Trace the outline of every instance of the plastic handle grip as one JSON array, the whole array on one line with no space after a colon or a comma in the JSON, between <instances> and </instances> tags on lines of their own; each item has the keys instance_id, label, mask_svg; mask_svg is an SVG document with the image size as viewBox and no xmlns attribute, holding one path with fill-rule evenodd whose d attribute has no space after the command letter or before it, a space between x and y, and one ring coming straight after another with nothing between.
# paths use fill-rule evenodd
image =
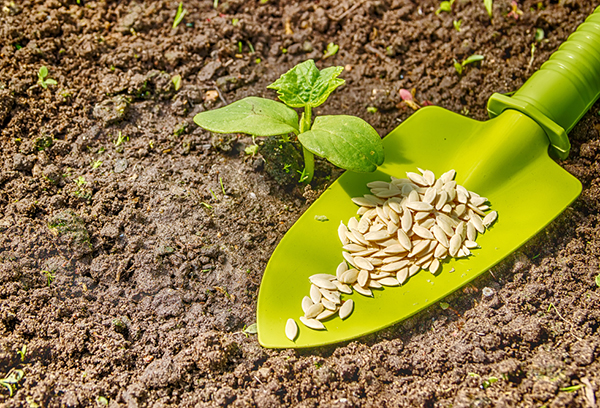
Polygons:
<instances>
[{"instance_id":1,"label":"plastic handle grip","mask_svg":"<svg viewBox=\"0 0 600 408\"><path fill-rule=\"evenodd\" d=\"M600 96L600 6L577 29L523 86L511 97L495 93L488 102L488 110L490 117L495 117L507 109L515 109L531 117L545 130L555 151L560 158L567 158L570 144L566 135Z\"/></svg>"}]
</instances>

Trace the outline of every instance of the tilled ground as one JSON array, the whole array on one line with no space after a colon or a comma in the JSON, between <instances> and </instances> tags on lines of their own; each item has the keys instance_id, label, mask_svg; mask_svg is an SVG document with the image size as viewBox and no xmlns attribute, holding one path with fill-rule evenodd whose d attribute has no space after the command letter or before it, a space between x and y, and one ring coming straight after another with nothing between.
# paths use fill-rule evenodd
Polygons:
<instances>
[{"instance_id":1,"label":"tilled ground","mask_svg":"<svg viewBox=\"0 0 600 408\"><path fill-rule=\"evenodd\" d=\"M172 29L178 1L4 1L0 26L0 378L23 374L11 397L6 386L0 392L1 407L159 406L445 406L594 406L600 397L600 291L593 279L599 274L600 140L600 105L596 104L571 133L572 153L561 165L583 183L583 195L544 231L508 260L446 300L450 308L435 307L378 334L341 346L299 351L262 349L253 334L247 337L241 329L255 322L256 296L265 265L276 244L301 213L340 172L321 162L312 189L301 189L284 166L297 166L275 142L253 157L243 151L254 142L248 137L213 136L192 124L194 114L251 95L275 98L265 87L297 63L313 57L319 66L343 65L345 83L316 114L343 112L363 117L384 136L414 111L400 100L399 89L414 89L418 103L426 101L480 120L486 119L485 104L491 93L515 91L593 10L593 1L521 2L495 1L492 22L481 1L458 0L449 12L436 13L439 2L399 0L338 1L187 1L184 21ZM486 56L459 76L452 65L474 53ZM43 65L57 84L42 88L36 75ZM340 46L336 55L322 59L330 41ZM176 90L172 78L180 74L182 87ZM482 296L482 287L492 288L493 296ZM540 42L534 38L539 27L545 34Z\"/></svg>"}]
</instances>

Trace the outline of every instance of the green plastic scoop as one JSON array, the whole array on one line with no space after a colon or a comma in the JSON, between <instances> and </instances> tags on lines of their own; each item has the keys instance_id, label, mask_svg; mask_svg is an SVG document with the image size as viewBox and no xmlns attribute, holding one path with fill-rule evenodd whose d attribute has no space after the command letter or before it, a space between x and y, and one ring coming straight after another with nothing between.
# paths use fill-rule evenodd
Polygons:
<instances>
[{"instance_id":1,"label":"green plastic scoop","mask_svg":"<svg viewBox=\"0 0 600 408\"><path fill-rule=\"evenodd\" d=\"M363 174L346 172L306 211L281 240L267 265L259 292L257 317L258 337L261 345L272 348L301 348L318 346L345 341L375 332L400 321L435 303L491 268L530 239L563 211L581 192L581 183L548 157L548 149L560 158L566 158L570 145L566 135L600 95L600 6L529 80L511 97L495 94L487 102L491 120L479 122L437 107L422 108L383 139L386 161L375 173ZM369 193L366 183L376 180L390 181L390 176L401 178L409 171L415 172L418 167L431 170L438 176L451 169L456 169L456 182L487 198L500 217L490 230L476 239L482 249L474 249L471 257L447 261L436 275L422 270L401 286L373 290L373 299L355 293L341 297L355 302L353 313L344 321L337 316L323 322L327 330L312 330L300 323L302 298L310 293L309 276L320 273L335 274L336 267L343 260L341 245L337 235L338 225L356 214L357 207L350 198ZM285 324L290 317L298 323L299 333L293 342L285 336Z\"/></svg>"}]
</instances>

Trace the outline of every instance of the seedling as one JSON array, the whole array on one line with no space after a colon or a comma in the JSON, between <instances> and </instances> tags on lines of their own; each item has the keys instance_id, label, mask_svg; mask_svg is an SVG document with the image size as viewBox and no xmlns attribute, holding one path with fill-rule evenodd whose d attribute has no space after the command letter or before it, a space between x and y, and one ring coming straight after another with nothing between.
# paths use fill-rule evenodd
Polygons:
<instances>
[{"instance_id":1,"label":"seedling","mask_svg":"<svg viewBox=\"0 0 600 408\"><path fill-rule=\"evenodd\" d=\"M520 19L519 18L523 13L518 7L518 3L517 5L516 1L512 1L511 4L511 10L507 15L507 17L512 17L516 20Z\"/></svg>"},{"instance_id":2,"label":"seedling","mask_svg":"<svg viewBox=\"0 0 600 408\"><path fill-rule=\"evenodd\" d=\"M25 376L23 370L17 369L12 369L5 378L0 379L0 385L7 388L10 397L12 397L19 381Z\"/></svg>"},{"instance_id":3,"label":"seedling","mask_svg":"<svg viewBox=\"0 0 600 408\"><path fill-rule=\"evenodd\" d=\"M378 108L376 107L371 106L367 107L367 112L372 113L376 113L378 112Z\"/></svg>"},{"instance_id":4,"label":"seedling","mask_svg":"<svg viewBox=\"0 0 600 408\"><path fill-rule=\"evenodd\" d=\"M541 28L536 28L535 37L534 37L536 42L541 42L545 37L545 33L543 29Z\"/></svg>"},{"instance_id":5,"label":"seedling","mask_svg":"<svg viewBox=\"0 0 600 408\"><path fill-rule=\"evenodd\" d=\"M484 0L484 6L491 21L493 17L493 0Z\"/></svg>"},{"instance_id":6,"label":"seedling","mask_svg":"<svg viewBox=\"0 0 600 408\"><path fill-rule=\"evenodd\" d=\"M183 4L184 3L180 2L178 8L172 27L174 29L180 24L184 17L187 12L187 10L183 8Z\"/></svg>"},{"instance_id":7,"label":"seedling","mask_svg":"<svg viewBox=\"0 0 600 408\"><path fill-rule=\"evenodd\" d=\"M129 137L128 136L124 136L121 131L118 131L117 139L113 142L114 146L117 147L121 146L125 141L129 141Z\"/></svg>"},{"instance_id":8,"label":"seedling","mask_svg":"<svg viewBox=\"0 0 600 408\"><path fill-rule=\"evenodd\" d=\"M47 286L50 286L53 281L55 277L55 271L47 270L42 270L42 273L46 276L47 282Z\"/></svg>"},{"instance_id":9,"label":"seedling","mask_svg":"<svg viewBox=\"0 0 600 408\"><path fill-rule=\"evenodd\" d=\"M259 150L259 146L255 144L248 146L244 149L244 150L247 155L250 155L254 156L258 151Z\"/></svg>"},{"instance_id":10,"label":"seedling","mask_svg":"<svg viewBox=\"0 0 600 408\"><path fill-rule=\"evenodd\" d=\"M17 353L20 357L22 363L25 359L27 351L27 346L25 345L23 345L21 350L18 350Z\"/></svg>"},{"instance_id":11,"label":"seedling","mask_svg":"<svg viewBox=\"0 0 600 408\"><path fill-rule=\"evenodd\" d=\"M223 195L227 195L226 194L223 182L221 177L219 177L219 182Z\"/></svg>"},{"instance_id":12,"label":"seedling","mask_svg":"<svg viewBox=\"0 0 600 408\"><path fill-rule=\"evenodd\" d=\"M454 20L453 22L453 26L457 32L460 32L461 30L462 19L458 20Z\"/></svg>"},{"instance_id":13,"label":"seedling","mask_svg":"<svg viewBox=\"0 0 600 408\"><path fill-rule=\"evenodd\" d=\"M600 287L600 274L595 277L595 282L598 287Z\"/></svg>"},{"instance_id":14,"label":"seedling","mask_svg":"<svg viewBox=\"0 0 600 408\"><path fill-rule=\"evenodd\" d=\"M560 387L560 391L565 392L573 392L578 390L582 388L584 386L580 384L579 385L575 385L567 387L561 388Z\"/></svg>"},{"instance_id":15,"label":"seedling","mask_svg":"<svg viewBox=\"0 0 600 408\"><path fill-rule=\"evenodd\" d=\"M319 116L312 123L312 109L322 105L334 90L346 82L338 77L344 68L334 66L319 71L313 60L308 60L291 69L267 88L277 90L279 98L284 104L269 99L250 97L240 100L222 108L197 114L194 118L195 123L209 131L221 133L244 133L260 137L278 136L293 133L303 146L304 158L304 170L301 176L302 182L310 183L314 174L314 155L323 157L335 165L348 170L359 172L371 172L384 162L384 154L381 139L376 131L365 121L357 117L342 115ZM299 120L297 112L293 108L305 108Z\"/></svg>"},{"instance_id":16,"label":"seedling","mask_svg":"<svg viewBox=\"0 0 600 408\"><path fill-rule=\"evenodd\" d=\"M333 56L337 53L339 49L339 45L338 45L334 43L329 43L325 52L323 56L323 59Z\"/></svg>"},{"instance_id":17,"label":"seedling","mask_svg":"<svg viewBox=\"0 0 600 408\"><path fill-rule=\"evenodd\" d=\"M93 161L91 164L92 169L95 169L101 166L103 162L100 160L95 160L97 161Z\"/></svg>"},{"instance_id":18,"label":"seedling","mask_svg":"<svg viewBox=\"0 0 600 408\"><path fill-rule=\"evenodd\" d=\"M182 79L180 75L176 75L172 77L172 82L176 91L177 91L182 88L181 87L182 83Z\"/></svg>"},{"instance_id":19,"label":"seedling","mask_svg":"<svg viewBox=\"0 0 600 408\"><path fill-rule=\"evenodd\" d=\"M442 11L450 13L452 10L452 6L455 0L451 0L449 1L442 1L438 9L435 13L437 15L439 15Z\"/></svg>"},{"instance_id":20,"label":"seedling","mask_svg":"<svg viewBox=\"0 0 600 408\"><path fill-rule=\"evenodd\" d=\"M256 334L257 332L257 325L258 324L254 323L248 326L244 326L242 330L242 333L247 337L251 334Z\"/></svg>"},{"instance_id":21,"label":"seedling","mask_svg":"<svg viewBox=\"0 0 600 408\"><path fill-rule=\"evenodd\" d=\"M454 60L454 66L456 70L459 75L462 75L465 66L482 60L484 59L484 55L479 55L475 54L470 56L466 59L460 63L455 59Z\"/></svg>"},{"instance_id":22,"label":"seedling","mask_svg":"<svg viewBox=\"0 0 600 408\"><path fill-rule=\"evenodd\" d=\"M42 66L39 70L38 75L38 84L43 87L41 88L47 89L48 85L57 85L57 81L53 79L49 78L47 78L48 74L48 70L46 66Z\"/></svg>"}]
</instances>

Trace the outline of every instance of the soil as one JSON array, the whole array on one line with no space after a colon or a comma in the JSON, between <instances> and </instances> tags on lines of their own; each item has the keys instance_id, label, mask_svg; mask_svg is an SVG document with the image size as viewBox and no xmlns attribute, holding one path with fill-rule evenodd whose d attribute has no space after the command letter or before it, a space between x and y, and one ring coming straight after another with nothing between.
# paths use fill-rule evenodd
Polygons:
<instances>
[{"instance_id":1,"label":"soil","mask_svg":"<svg viewBox=\"0 0 600 408\"><path fill-rule=\"evenodd\" d=\"M446 299L449 308L432 307L390 329L347 344L310 350L267 350L242 330L256 321L256 300L262 273L278 241L318 194L342 172L320 161L312 188L303 189L283 168L285 164L298 166L278 141L262 147L262 153L245 154L254 142L247 136L213 136L192 122L195 113L252 95L275 98L265 87L297 63L313 57L319 67L343 65L345 82L315 114L344 112L364 118L383 136L415 112L398 97L400 88L414 89L416 98L480 120L486 119L485 103L492 93L515 91L592 11L595 2L579 0L516 2L521 14L512 14L509 0L494 0L492 22L481 1L456 0L450 12L435 13L440 3L429 0L296 1L186 0L184 21L172 29L178 1L3 1L0 28L0 377L23 374L10 397L7 386L0 391L1 407L80 407L89 406L166 407L219 406L384 407L388 406L469 407L515 406L594 407L600 399L600 290L594 280L599 273L600 237L600 104L596 104L569 135L573 146L569 159L558 163L583 182L583 195L554 222L519 251L467 287ZM467 66L459 77L452 64L473 54L485 55L483 62ZM57 84L40 85L36 75L43 65ZM322 58L329 42L339 45L337 55ZM535 41L536 28L544 29L544 40ZM484 286L492 289L492 296L482 295ZM171 79L181 75L180 90ZM452 23L461 20L460 33Z\"/></svg>"}]
</instances>

